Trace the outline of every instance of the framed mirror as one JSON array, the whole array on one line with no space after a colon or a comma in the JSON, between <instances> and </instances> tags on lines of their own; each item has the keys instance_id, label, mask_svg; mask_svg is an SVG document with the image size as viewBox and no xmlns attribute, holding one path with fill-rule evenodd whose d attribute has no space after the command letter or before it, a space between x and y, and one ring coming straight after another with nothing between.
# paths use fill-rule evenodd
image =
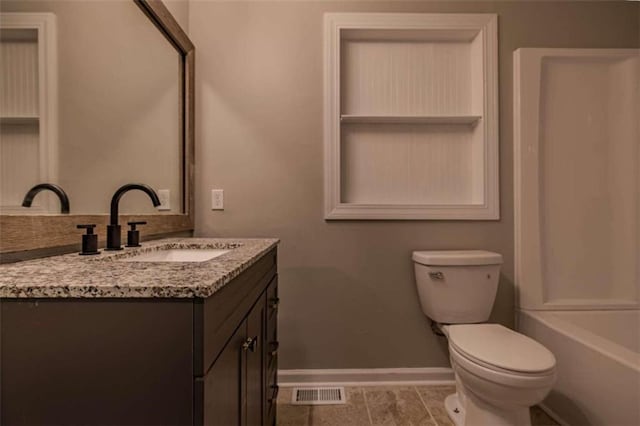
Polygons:
<instances>
[{"instance_id":1,"label":"framed mirror","mask_svg":"<svg viewBox=\"0 0 640 426\"><path fill-rule=\"evenodd\" d=\"M74 250L79 245L81 232L75 225L95 223L100 243L104 243L111 197L122 184L143 182L157 191L163 204L159 209L154 208L145 194L139 191L128 192L120 203L120 222L126 231L126 222L133 219L147 221L141 233L149 238L193 231L194 127L194 46L161 0L101 1L84 2L0 0L3 13L1 30L3 74L0 107L0 261L5 262ZM70 200L70 214L60 214L60 201L52 192L42 191L34 197L31 208L21 207L22 198L33 185L44 182L52 183L63 188Z\"/></svg>"}]
</instances>

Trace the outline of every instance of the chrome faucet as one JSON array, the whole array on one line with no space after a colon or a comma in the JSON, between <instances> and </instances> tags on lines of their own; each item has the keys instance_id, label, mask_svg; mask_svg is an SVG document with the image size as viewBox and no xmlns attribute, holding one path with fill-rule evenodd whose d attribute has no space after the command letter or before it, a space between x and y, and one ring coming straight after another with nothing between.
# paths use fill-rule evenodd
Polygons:
<instances>
[{"instance_id":1,"label":"chrome faucet","mask_svg":"<svg viewBox=\"0 0 640 426\"><path fill-rule=\"evenodd\" d=\"M127 192L131 190L140 190L146 193L150 197L154 207L158 207L161 203L155 191L149 186L145 184L125 184L116 191L113 196L111 202L110 219L110 223L107 227L107 239L106 250L122 250L121 241L121 227L118 223L118 209L120 198Z\"/></svg>"},{"instance_id":2,"label":"chrome faucet","mask_svg":"<svg viewBox=\"0 0 640 426\"><path fill-rule=\"evenodd\" d=\"M25 196L21 206L26 207L31 207L34 197L40 192L44 190L49 190L56 194L60 201L62 214L69 214L70 210L69 201L68 197L65 191L59 186L54 184L48 183L43 183L36 185L29 190Z\"/></svg>"}]
</instances>

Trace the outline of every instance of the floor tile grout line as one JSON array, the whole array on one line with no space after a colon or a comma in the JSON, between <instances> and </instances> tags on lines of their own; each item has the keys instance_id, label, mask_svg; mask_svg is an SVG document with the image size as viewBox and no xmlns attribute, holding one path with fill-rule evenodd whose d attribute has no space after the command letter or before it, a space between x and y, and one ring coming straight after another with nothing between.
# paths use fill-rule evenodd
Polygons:
<instances>
[{"instance_id":1,"label":"floor tile grout line","mask_svg":"<svg viewBox=\"0 0 640 426\"><path fill-rule=\"evenodd\" d=\"M422 396L415 385L414 388L413 386L414 390L417 393L420 400L424 407L427 411L433 422L433 423L435 426L439 426L437 421L436 421L429 408L422 397Z\"/></svg>"},{"instance_id":2,"label":"floor tile grout line","mask_svg":"<svg viewBox=\"0 0 640 426\"><path fill-rule=\"evenodd\" d=\"M312 411L313 405L310 405L308 410L307 419L307 425L311 426L313 423L313 416Z\"/></svg>"},{"instance_id":3,"label":"floor tile grout line","mask_svg":"<svg viewBox=\"0 0 640 426\"><path fill-rule=\"evenodd\" d=\"M361 387L360 390L362 391L366 409L369 421L372 426L374 425L372 419L372 417L370 411L365 389Z\"/></svg>"}]
</instances>

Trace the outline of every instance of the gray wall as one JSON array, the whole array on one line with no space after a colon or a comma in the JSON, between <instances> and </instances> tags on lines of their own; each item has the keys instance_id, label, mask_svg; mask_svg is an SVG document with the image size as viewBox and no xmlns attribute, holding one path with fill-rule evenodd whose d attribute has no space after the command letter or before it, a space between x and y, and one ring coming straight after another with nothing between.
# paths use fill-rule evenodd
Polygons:
<instances>
[{"instance_id":1,"label":"gray wall","mask_svg":"<svg viewBox=\"0 0 640 426\"><path fill-rule=\"evenodd\" d=\"M520 47L553 47L616 48L640 46L640 4L631 2L584 3L508 2L373 2L191 1L189 9L189 32L197 48L197 118L196 235L201 236L240 237L274 236L281 238L279 265L282 306L279 325L282 353L280 368L334 368L435 367L448 365L445 343L432 334L418 304L410 255L414 249L489 249L503 254L505 261L492 320L512 326L514 300L512 97L512 51ZM323 94L322 13L339 11L396 12L490 12L499 14L500 94L500 169L501 221L396 221L326 222L323 218ZM211 188L225 189L225 211L210 211Z\"/></svg>"}]
</instances>

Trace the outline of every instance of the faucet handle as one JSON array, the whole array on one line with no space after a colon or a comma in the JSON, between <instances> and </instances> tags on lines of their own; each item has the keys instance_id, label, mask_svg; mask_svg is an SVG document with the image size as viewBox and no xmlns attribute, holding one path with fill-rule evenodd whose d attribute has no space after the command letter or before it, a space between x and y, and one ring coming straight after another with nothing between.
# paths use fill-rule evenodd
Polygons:
<instances>
[{"instance_id":1,"label":"faucet handle","mask_svg":"<svg viewBox=\"0 0 640 426\"><path fill-rule=\"evenodd\" d=\"M93 235L93 231L96 226L96 224L78 224L77 227L77 229L84 229L88 230L86 231L87 235Z\"/></svg>"},{"instance_id":2,"label":"faucet handle","mask_svg":"<svg viewBox=\"0 0 640 426\"><path fill-rule=\"evenodd\" d=\"M76 229L86 229L86 234L82 235L82 250L80 255L92 255L99 254L98 247L98 239L96 234L94 234L94 229L96 226L96 224L79 224Z\"/></svg>"},{"instance_id":3,"label":"faucet handle","mask_svg":"<svg viewBox=\"0 0 640 426\"><path fill-rule=\"evenodd\" d=\"M147 223L146 221L131 221L126 223L130 226L130 230L127 233L127 242L126 247L140 247L139 238L139 230L135 229L137 225L143 225Z\"/></svg>"},{"instance_id":4,"label":"faucet handle","mask_svg":"<svg viewBox=\"0 0 640 426\"><path fill-rule=\"evenodd\" d=\"M148 223L145 221L131 221L126 223L130 226L130 230L135 232L137 224L138 225L144 225Z\"/></svg>"}]
</instances>

